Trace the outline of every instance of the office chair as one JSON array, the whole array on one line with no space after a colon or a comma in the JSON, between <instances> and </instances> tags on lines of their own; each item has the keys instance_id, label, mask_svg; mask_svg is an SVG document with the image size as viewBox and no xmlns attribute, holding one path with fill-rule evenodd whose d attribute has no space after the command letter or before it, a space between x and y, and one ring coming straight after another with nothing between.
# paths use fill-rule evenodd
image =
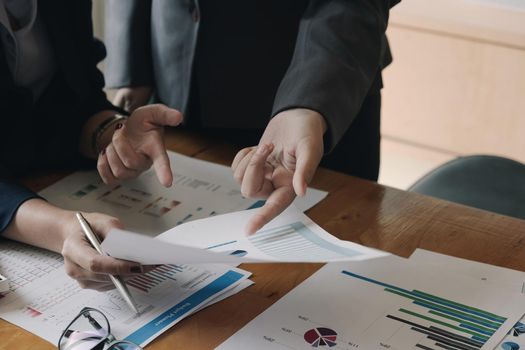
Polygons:
<instances>
[{"instance_id":1,"label":"office chair","mask_svg":"<svg viewBox=\"0 0 525 350\"><path fill-rule=\"evenodd\" d=\"M440 166L427 174L410 187L409 191L415 192L489 211L518 218L525 220L525 164L501 157L484 155L477 155L457 158Z\"/></svg>"}]
</instances>

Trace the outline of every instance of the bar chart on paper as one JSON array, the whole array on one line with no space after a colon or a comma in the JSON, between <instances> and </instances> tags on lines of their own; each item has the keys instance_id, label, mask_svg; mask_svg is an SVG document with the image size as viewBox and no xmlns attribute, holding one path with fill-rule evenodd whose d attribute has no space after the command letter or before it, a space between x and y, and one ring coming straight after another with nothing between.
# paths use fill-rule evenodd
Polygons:
<instances>
[{"instance_id":1,"label":"bar chart on paper","mask_svg":"<svg viewBox=\"0 0 525 350\"><path fill-rule=\"evenodd\" d=\"M299 221L270 228L259 231L255 234L246 238L230 240L224 242L216 243L205 248L207 249L230 254L236 256L241 257L252 254L263 254L265 258L269 260L288 261L304 261L306 256L309 260L326 261L356 257L364 255L363 250L358 250L356 245L352 245L348 242L338 240L335 243L332 236L312 231L313 227Z\"/></svg>"},{"instance_id":2,"label":"bar chart on paper","mask_svg":"<svg viewBox=\"0 0 525 350\"><path fill-rule=\"evenodd\" d=\"M151 235L157 235L177 225L197 219L237 210L243 210L260 204L258 200L243 198L240 189L231 176L229 168L180 155L172 152L168 152L171 164L178 164L173 173L173 186L166 188L159 183L152 168L136 179L127 181L121 184L111 186L103 183L96 171L74 173L40 192L41 196L55 205L69 209L100 212L120 218L127 228Z\"/></svg>"},{"instance_id":3,"label":"bar chart on paper","mask_svg":"<svg viewBox=\"0 0 525 350\"><path fill-rule=\"evenodd\" d=\"M337 245L323 239L313 232L302 222L296 222L291 224L261 231L248 239L252 244L262 252L279 259L286 260L300 259L306 255L329 260L344 257L360 256L361 252Z\"/></svg>"},{"instance_id":4,"label":"bar chart on paper","mask_svg":"<svg viewBox=\"0 0 525 350\"><path fill-rule=\"evenodd\" d=\"M0 243L0 271L9 278L11 291L0 296L0 314L3 319L28 330L53 344L57 343L61 333L85 305L102 311L111 324L111 331L118 339L123 339L129 335L136 335L139 339L138 343L147 343L181 319L205 306L214 303L247 287L251 283L246 283L250 273L224 265L161 265L146 273L139 275L127 282L140 314L135 314L129 307L120 293L115 290L101 292L81 288L77 282L65 275L63 259L59 254L14 242L6 241Z\"/></svg>"},{"instance_id":5,"label":"bar chart on paper","mask_svg":"<svg viewBox=\"0 0 525 350\"><path fill-rule=\"evenodd\" d=\"M170 264L161 265L149 272L142 275L137 276L127 282L131 286L136 288L146 293L147 293L153 288L157 286L161 283L167 280L171 280L176 281L177 279L176 274L184 271L182 266Z\"/></svg>"},{"instance_id":6,"label":"bar chart on paper","mask_svg":"<svg viewBox=\"0 0 525 350\"><path fill-rule=\"evenodd\" d=\"M368 261L360 264L342 263L328 264L257 317L235 334L217 349L224 350L243 348L258 349L291 349L384 350L493 350L514 322L520 318L525 306L525 301L515 302L513 298L522 296L509 292L509 301L504 301L505 296L487 288L481 291L475 283L463 281L455 276L438 276L411 267L405 260L395 257L387 257ZM510 339L501 349L518 350L516 341ZM410 285L421 286L420 288L406 288Z\"/></svg>"},{"instance_id":7,"label":"bar chart on paper","mask_svg":"<svg viewBox=\"0 0 525 350\"><path fill-rule=\"evenodd\" d=\"M343 275L383 287L384 293L390 293L409 300L412 304L406 307L401 307L378 320L376 324L370 325L375 329L395 329L399 333L399 326L406 327L405 332L413 331L416 338L421 337L418 342L414 343L413 347L421 349L449 348L456 349L480 349L486 342L503 324L508 318L476 308L439 297L431 294L416 290L408 290L381 282L343 269Z\"/></svg>"}]
</instances>

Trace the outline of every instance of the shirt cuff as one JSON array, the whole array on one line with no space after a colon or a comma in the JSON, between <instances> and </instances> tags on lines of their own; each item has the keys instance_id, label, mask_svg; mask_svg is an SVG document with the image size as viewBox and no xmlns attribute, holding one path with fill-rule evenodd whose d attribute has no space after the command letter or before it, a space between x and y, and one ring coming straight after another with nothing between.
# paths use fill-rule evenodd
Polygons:
<instances>
[{"instance_id":1,"label":"shirt cuff","mask_svg":"<svg viewBox=\"0 0 525 350\"><path fill-rule=\"evenodd\" d=\"M0 182L0 233L4 231L12 221L19 207L27 200L37 198L41 198L40 196L26 188L19 185L9 183L9 184L4 183Z\"/></svg>"}]
</instances>

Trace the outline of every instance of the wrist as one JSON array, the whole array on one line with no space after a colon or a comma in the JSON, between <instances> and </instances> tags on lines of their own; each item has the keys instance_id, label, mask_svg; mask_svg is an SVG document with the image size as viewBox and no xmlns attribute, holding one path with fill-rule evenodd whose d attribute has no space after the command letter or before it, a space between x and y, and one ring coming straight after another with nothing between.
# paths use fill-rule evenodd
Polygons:
<instances>
[{"instance_id":1,"label":"wrist","mask_svg":"<svg viewBox=\"0 0 525 350\"><path fill-rule=\"evenodd\" d=\"M110 142L115 131L123 126L127 118L123 115L115 113L102 121L97 127L94 131L92 135L92 140L91 144L93 153L96 155L100 153Z\"/></svg>"},{"instance_id":2,"label":"wrist","mask_svg":"<svg viewBox=\"0 0 525 350\"><path fill-rule=\"evenodd\" d=\"M57 252L61 251L64 241L69 234L74 216L73 212L57 207L39 198L35 198L26 201L19 207L13 220L3 233L4 237L43 248Z\"/></svg>"},{"instance_id":3,"label":"wrist","mask_svg":"<svg viewBox=\"0 0 525 350\"><path fill-rule=\"evenodd\" d=\"M318 127L322 130L323 134L327 131L327 124L326 120L322 114L315 110L304 108L302 108L301 111L310 118L314 120L316 124L317 123L318 123Z\"/></svg>"},{"instance_id":4,"label":"wrist","mask_svg":"<svg viewBox=\"0 0 525 350\"><path fill-rule=\"evenodd\" d=\"M79 224L73 211L60 209L60 212L58 213L57 222L58 223L57 232L59 243L59 248L61 252L64 243L70 234L79 228Z\"/></svg>"},{"instance_id":5,"label":"wrist","mask_svg":"<svg viewBox=\"0 0 525 350\"><path fill-rule=\"evenodd\" d=\"M105 110L97 113L88 119L82 130L79 145L79 150L82 155L86 157L96 159L98 156L100 150L108 144L114 131L115 122L113 117L119 112L112 110Z\"/></svg>"},{"instance_id":6,"label":"wrist","mask_svg":"<svg viewBox=\"0 0 525 350\"><path fill-rule=\"evenodd\" d=\"M322 114L315 110L307 108L293 108L284 110L275 115L272 120L281 118L285 118L294 117L300 120L308 119L312 123L317 124L317 129L322 130L323 135L327 131L328 127L326 120Z\"/></svg>"}]
</instances>

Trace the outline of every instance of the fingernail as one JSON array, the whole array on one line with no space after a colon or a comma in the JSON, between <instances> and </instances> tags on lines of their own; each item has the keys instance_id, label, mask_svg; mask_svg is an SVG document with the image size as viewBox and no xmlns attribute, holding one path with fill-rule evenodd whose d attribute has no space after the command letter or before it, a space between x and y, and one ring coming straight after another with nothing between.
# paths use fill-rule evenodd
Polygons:
<instances>
[{"instance_id":1,"label":"fingernail","mask_svg":"<svg viewBox=\"0 0 525 350\"><path fill-rule=\"evenodd\" d=\"M100 151L100 155L104 155L106 151L106 148L104 148Z\"/></svg>"},{"instance_id":2,"label":"fingernail","mask_svg":"<svg viewBox=\"0 0 525 350\"><path fill-rule=\"evenodd\" d=\"M259 145L257 149L257 154L262 154L266 153L268 149L268 145L264 144L260 145Z\"/></svg>"},{"instance_id":3,"label":"fingernail","mask_svg":"<svg viewBox=\"0 0 525 350\"><path fill-rule=\"evenodd\" d=\"M115 127L115 130L118 130L122 128L123 126L123 124L121 123L117 123Z\"/></svg>"},{"instance_id":4,"label":"fingernail","mask_svg":"<svg viewBox=\"0 0 525 350\"><path fill-rule=\"evenodd\" d=\"M143 273L143 266L141 265L137 265L139 266L134 266L130 268L130 272L133 273Z\"/></svg>"}]
</instances>

